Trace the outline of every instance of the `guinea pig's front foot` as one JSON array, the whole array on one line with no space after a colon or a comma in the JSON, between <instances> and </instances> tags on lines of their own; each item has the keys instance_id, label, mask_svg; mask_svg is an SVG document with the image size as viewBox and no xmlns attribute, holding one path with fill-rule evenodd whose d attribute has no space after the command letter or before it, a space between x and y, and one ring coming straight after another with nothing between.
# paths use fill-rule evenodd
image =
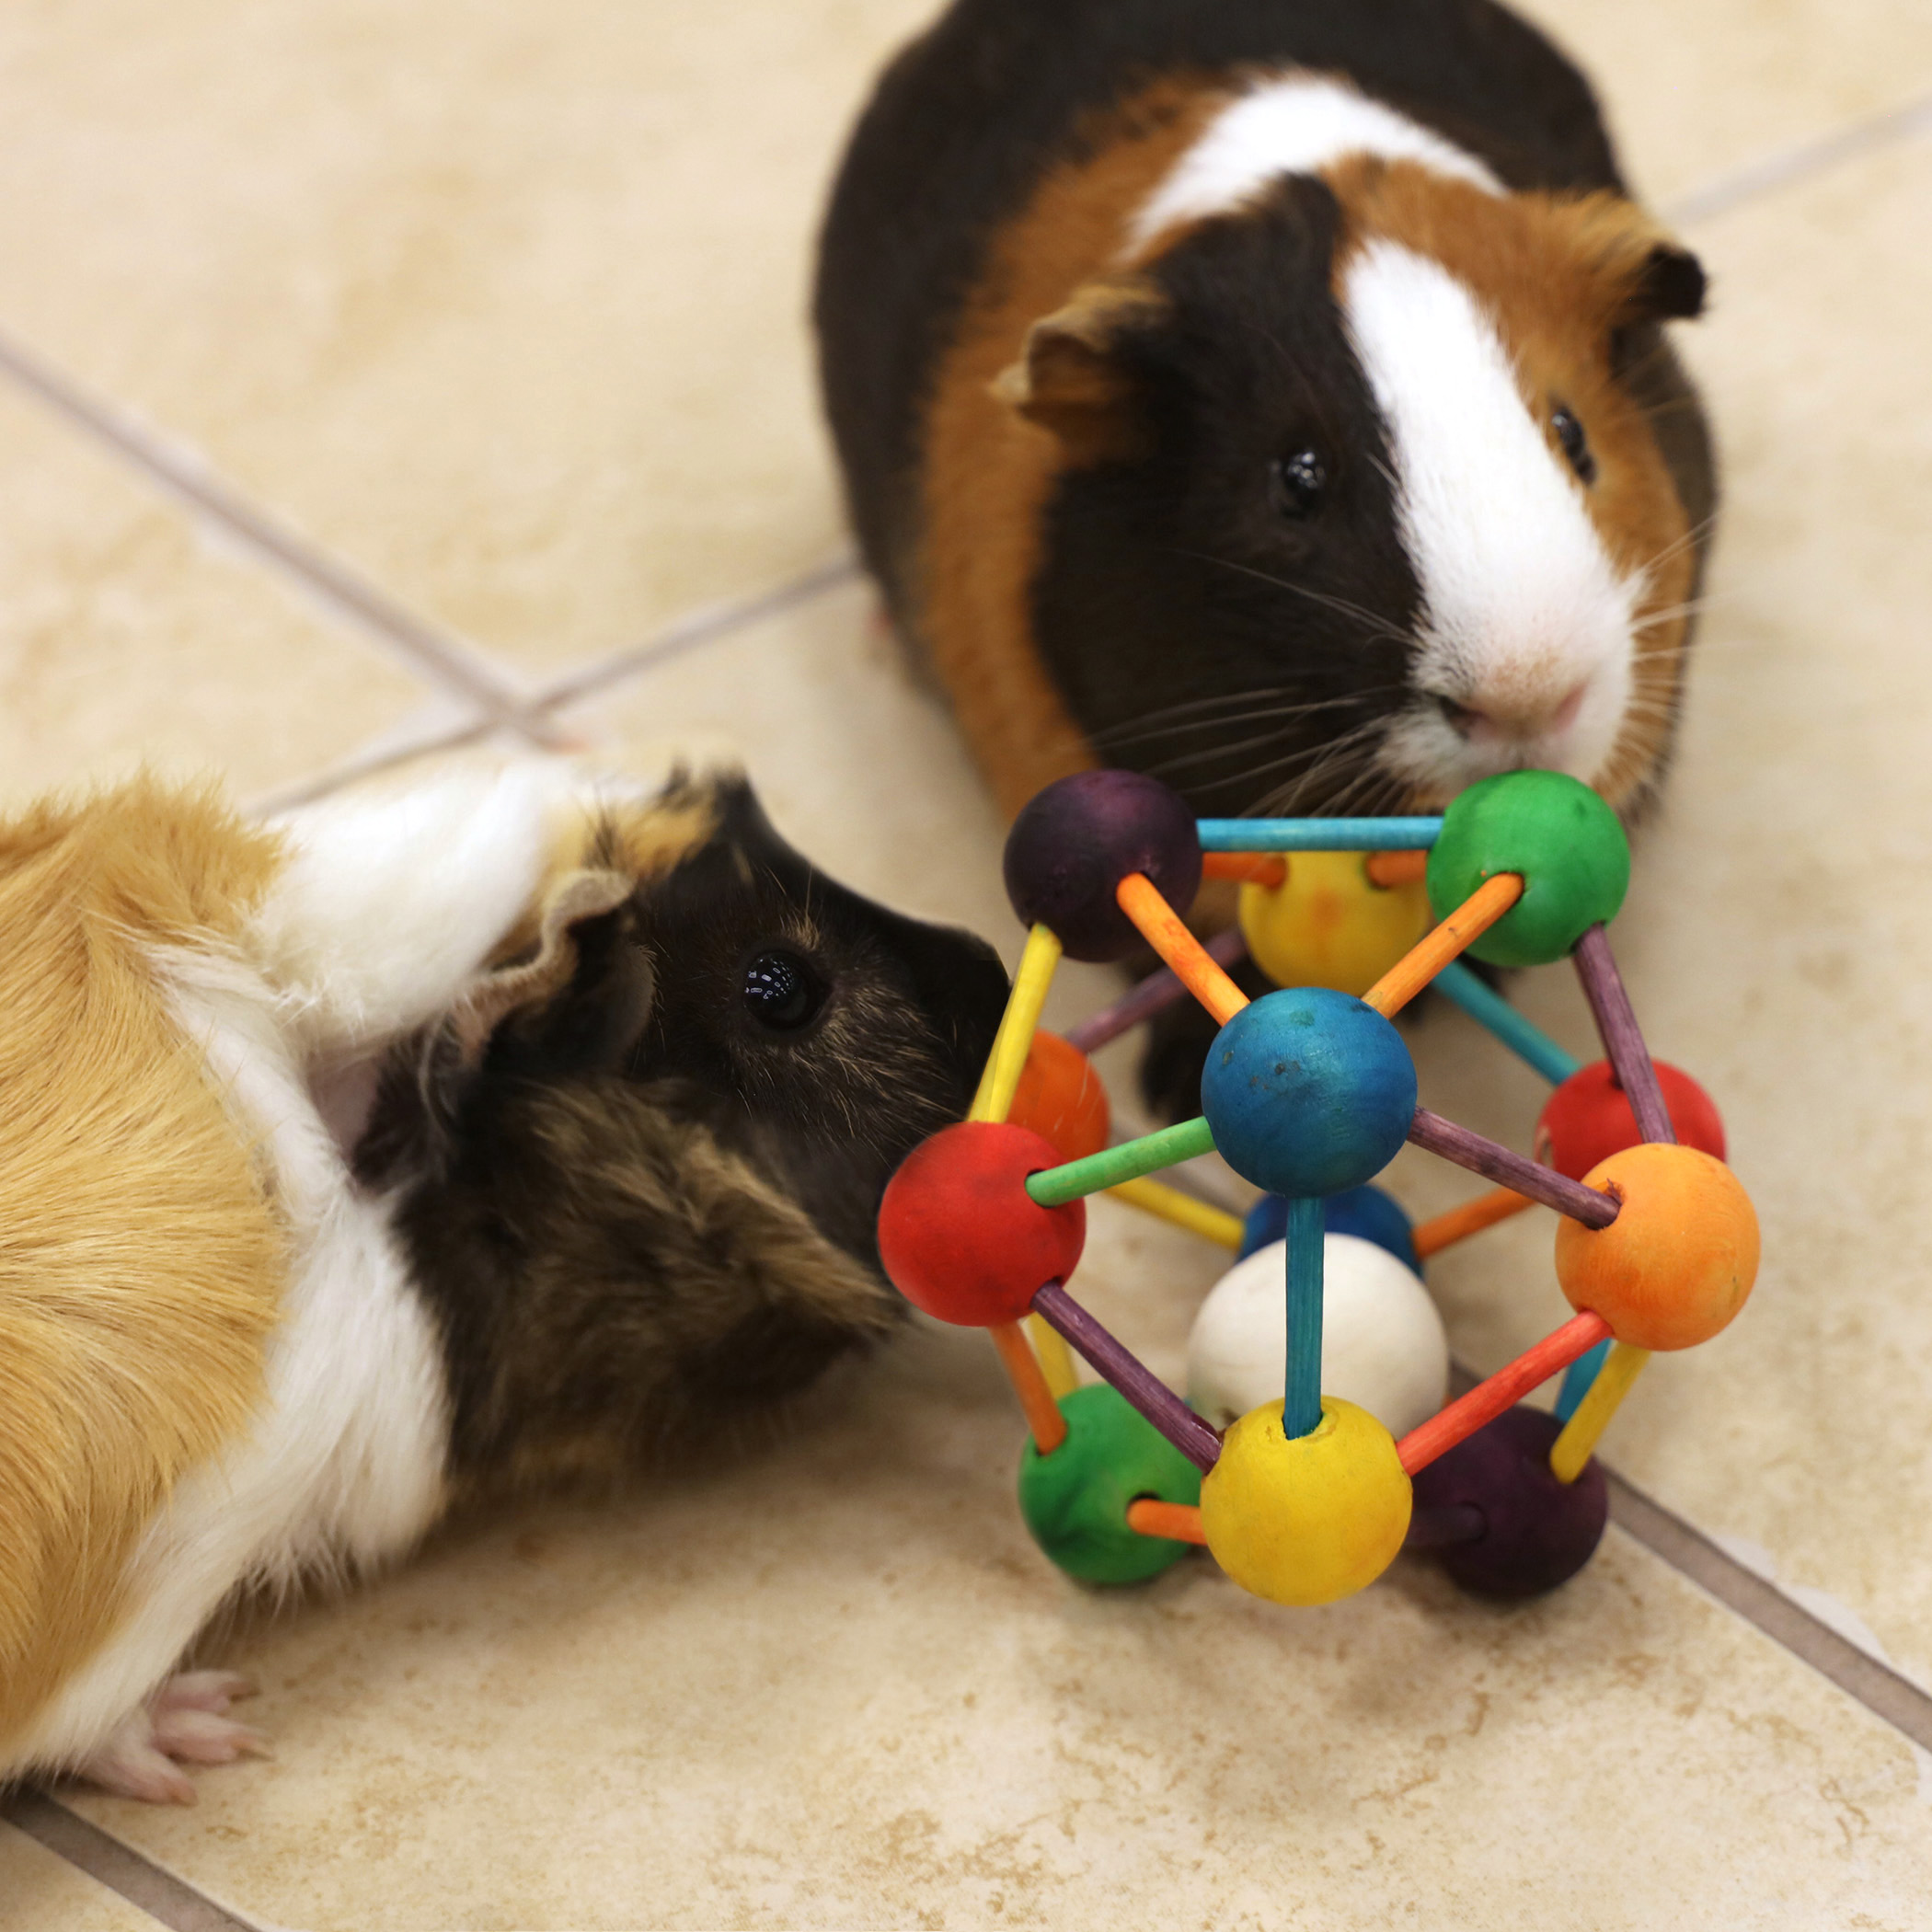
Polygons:
<instances>
[{"instance_id":1,"label":"guinea pig's front foot","mask_svg":"<svg viewBox=\"0 0 1932 1932\"><path fill-rule=\"evenodd\" d=\"M80 1777L110 1793L148 1802L195 1804L196 1788L181 1766L228 1764L243 1756L272 1756L272 1746L267 1736L227 1716L231 1704L254 1694L256 1685L245 1676L227 1671L196 1671L180 1673L167 1682L147 1704L127 1717L99 1751L78 1769Z\"/></svg>"}]
</instances>

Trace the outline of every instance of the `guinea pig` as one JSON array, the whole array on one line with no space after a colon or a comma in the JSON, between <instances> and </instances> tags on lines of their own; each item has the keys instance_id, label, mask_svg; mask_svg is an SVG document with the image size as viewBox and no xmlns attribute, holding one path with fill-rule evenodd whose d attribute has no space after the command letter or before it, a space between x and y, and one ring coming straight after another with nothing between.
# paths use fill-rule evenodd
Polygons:
<instances>
[{"instance_id":1,"label":"guinea pig","mask_svg":"<svg viewBox=\"0 0 1932 1932\"><path fill-rule=\"evenodd\" d=\"M1670 750L1716 496L1706 421L1660 325L1701 312L1702 268L1628 198L1589 85L1537 31L1487 0L959 0L887 69L845 155L823 229L814 305L824 397L857 534L897 627L936 671L1007 815L1049 781L1099 762L1166 776L1204 814L1428 811L1490 773L1531 765L1570 772L1632 816L1659 782Z\"/></svg>"},{"instance_id":2,"label":"guinea pig","mask_svg":"<svg viewBox=\"0 0 1932 1932\"><path fill-rule=\"evenodd\" d=\"M263 1741L229 1714L244 1679L179 1667L198 1631L237 1593L355 1573L406 1551L456 1500L521 1483L625 1470L754 1417L893 1325L901 1305L880 1276L871 1226L887 1176L914 1144L963 1110L1004 1006L1006 975L982 941L893 914L827 880L777 837L740 777L679 778L655 796L538 762L466 770L251 826L207 792L143 782L0 822L0 1781L68 1770L130 1797L191 1801L185 1765L230 1761Z\"/></svg>"}]
</instances>

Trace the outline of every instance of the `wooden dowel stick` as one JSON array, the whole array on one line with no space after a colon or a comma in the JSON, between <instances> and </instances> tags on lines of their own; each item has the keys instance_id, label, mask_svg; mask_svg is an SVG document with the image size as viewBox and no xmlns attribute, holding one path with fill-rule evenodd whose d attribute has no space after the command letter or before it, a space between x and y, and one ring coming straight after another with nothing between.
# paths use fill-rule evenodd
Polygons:
<instances>
[{"instance_id":1,"label":"wooden dowel stick","mask_svg":"<svg viewBox=\"0 0 1932 1932\"><path fill-rule=\"evenodd\" d=\"M1550 1449L1550 1468L1558 1480L1568 1485L1577 1479L1627 1392L1650 1358L1650 1351L1619 1342L1614 1344L1602 1369Z\"/></svg>"},{"instance_id":2,"label":"wooden dowel stick","mask_svg":"<svg viewBox=\"0 0 1932 1932\"><path fill-rule=\"evenodd\" d=\"M1019 1323L1013 1322L995 1325L988 1330L1020 1402L1040 1455L1051 1455L1066 1438L1067 1425Z\"/></svg>"},{"instance_id":3,"label":"wooden dowel stick","mask_svg":"<svg viewBox=\"0 0 1932 1932\"><path fill-rule=\"evenodd\" d=\"M1609 1333L1608 1326L1599 1315L1588 1312L1579 1314L1497 1374L1401 1439L1397 1447L1402 1466L1411 1477L1542 1384Z\"/></svg>"},{"instance_id":4,"label":"wooden dowel stick","mask_svg":"<svg viewBox=\"0 0 1932 1932\"><path fill-rule=\"evenodd\" d=\"M1121 880L1115 893L1120 906L1152 948L1218 1022L1223 1024L1249 1003L1248 997L1223 971L1144 874L1134 873Z\"/></svg>"},{"instance_id":5,"label":"wooden dowel stick","mask_svg":"<svg viewBox=\"0 0 1932 1932\"><path fill-rule=\"evenodd\" d=\"M1240 1217L1200 1201L1175 1188L1141 1177L1121 1182L1106 1190L1111 1197L1233 1250L1238 1250L1244 1237L1244 1225Z\"/></svg>"},{"instance_id":6,"label":"wooden dowel stick","mask_svg":"<svg viewBox=\"0 0 1932 1932\"><path fill-rule=\"evenodd\" d=\"M1586 1187L1422 1108L1417 1108L1408 1136L1410 1141L1488 1179L1595 1228L1608 1226L1616 1217L1620 1203L1612 1196Z\"/></svg>"},{"instance_id":7,"label":"wooden dowel stick","mask_svg":"<svg viewBox=\"0 0 1932 1932\"><path fill-rule=\"evenodd\" d=\"M1090 1054L1189 995L1187 989L1171 970L1162 967L1146 977L1119 999L1087 1020L1068 1029L1063 1037L1083 1052ZM1246 943L1238 930L1231 928L1206 940L1204 949L1219 966L1232 972L1246 956Z\"/></svg>"},{"instance_id":8,"label":"wooden dowel stick","mask_svg":"<svg viewBox=\"0 0 1932 1932\"><path fill-rule=\"evenodd\" d=\"M1647 1142L1674 1143L1676 1138L1650 1057L1602 925L1590 927L1573 949L1573 960L1616 1076L1630 1103L1639 1132Z\"/></svg>"},{"instance_id":9,"label":"wooden dowel stick","mask_svg":"<svg viewBox=\"0 0 1932 1932\"><path fill-rule=\"evenodd\" d=\"M1197 833L1202 852L1269 853L1302 851L1391 851L1432 848L1442 831L1441 816L1376 818L1203 819L1197 821Z\"/></svg>"},{"instance_id":10,"label":"wooden dowel stick","mask_svg":"<svg viewBox=\"0 0 1932 1932\"><path fill-rule=\"evenodd\" d=\"M1285 857L1276 855L1218 853L1203 854L1202 877L1204 880L1218 880L1257 884L1271 888L1280 888L1288 877L1288 863Z\"/></svg>"},{"instance_id":11,"label":"wooden dowel stick","mask_svg":"<svg viewBox=\"0 0 1932 1932\"><path fill-rule=\"evenodd\" d=\"M1081 1159L1033 1174L1026 1183L1028 1194L1041 1206L1057 1206L1213 1151L1213 1134L1204 1117L1197 1118L1110 1147Z\"/></svg>"},{"instance_id":12,"label":"wooden dowel stick","mask_svg":"<svg viewBox=\"0 0 1932 1932\"><path fill-rule=\"evenodd\" d=\"M1072 1354L1064 1339L1037 1316L1029 1314L1023 1324L1043 1377L1056 1401L1079 1386L1079 1378Z\"/></svg>"},{"instance_id":13,"label":"wooden dowel stick","mask_svg":"<svg viewBox=\"0 0 1932 1932\"><path fill-rule=\"evenodd\" d=\"M1033 1310L1064 1336L1078 1353L1161 1432L1204 1472L1213 1467L1220 1450L1220 1436L1187 1406L1056 1282L1046 1283L1034 1297Z\"/></svg>"},{"instance_id":14,"label":"wooden dowel stick","mask_svg":"<svg viewBox=\"0 0 1932 1932\"><path fill-rule=\"evenodd\" d=\"M1461 1240L1498 1224L1536 1204L1530 1197L1507 1188L1500 1188L1415 1225L1411 1236L1417 1257L1425 1259Z\"/></svg>"},{"instance_id":15,"label":"wooden dowel stick","mask_svg":"<svg viewBox=\"0 0 1932 1932\"><path fill-rule=\"evenodd\" d=\"M1029 1054L1043 1005L1062 952L1060 941L1045 926L1036 925L1029 935L1002 1019L967 1119L978 1122L1005 1121Z\"/></svg>"},{"instance_id":16,"label":"wooden dowel stick","mask_svg":"<svg viewBox=\"0 0 1932 1932\"><path fill-rule=\"evenodd\" d=\"M1285 1294L1286 1359L1282 1427L1284 1437L1293 1442L1311 1433L1322 1422L1321 1385L1325 1234L1323 1202L1319 1198L1299 1197L1288 1200L1285 1244Z\"/></svg>"},{"instance_id":17,"label":"wooden dowel stick","mask_svg":"<svg viewBox=\"0 0 1932 1932\"><path fill-rule=\"evenodd\" d=\"M1201 1515L1198 1506L1167 1502L1151 1498L1140 1498L1128 1504L1126 1518L1129 1528L1140 1535L1204 1546L1205 1538L1201 1526Z\"/></svg>"},{"instance_id":18,"label":"wooden dowel stick","mask_svg":"<svg viewBox=\"0 0 1932 1932\"><path fill-rule=\"evenodd\" d=\"M1545 1034L1462 961L1452 961L1438 973L1434 984L1440 992L1555 1086L1580 1071L1582 1063Z\"/></svg>"},{"instance_id":19,"label":"wooden dowel stick","mask_svg":"<svg viewBox=\"0 0 1932 1932\"><path fill-rule=\"evenodd\" d=\"M1373 852L1366 857L1365 872L1371 883L1385 889L1421 882L1426 879L1428 853L1419 850Z\"/></svg>"},{"instance_id":20,"label":"wooden dowel stick","mask_svg":"<svg viewBox=\"0 0 1932 1932\"><path fill-rule=\"evenodd\" d=\"M1521 898L1524 884L1520 875L1503 872L1487 880L1466 902L1429 933L1363 995L1363 1003L1390 1017L1416 995L1446 965L1501 918Z\"/></svg>"}]
</instances>

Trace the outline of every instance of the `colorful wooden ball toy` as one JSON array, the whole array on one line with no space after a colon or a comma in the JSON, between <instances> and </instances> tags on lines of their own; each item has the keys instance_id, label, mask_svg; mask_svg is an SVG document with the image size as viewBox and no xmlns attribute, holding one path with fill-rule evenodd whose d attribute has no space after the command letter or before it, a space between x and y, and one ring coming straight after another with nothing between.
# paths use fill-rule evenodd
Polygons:
<instances>
[{"instance_id":1,"label":"colorful wooden ball toy","mask_svg":"<svg viewBox=\"0 0 1932 1932\"><path fill-rule=\"evenodd\" d=\"M1352 1594L1381 1575L1402 1547L1411 1514L1411 1488L1389 1432L1372 1414L1340 1398L1323 1397L1321 1423L1310 1433L1292 1440L1283 1437L1280 1399L1249 1412L1229 1430L1202 1489L1202 1526L1211 1555L1234 1581L1255 1594L1286 1605L1317 1605Z\"/></svg>"},{"instance_id":2,"label":"colorful wooden ball toy","mask_svg":"<svg viewBox=\"0 0 1932 1932\"><path fill-rule=\"evenodd\" d=\"M1556 1088L1538 1118L1532 1143L1535 1159L1579 1181L1608 1156L1642 1141L1632 1107L1607 1059L1582 1067ZM1670 1064L1658 1060L1653 1065L1677 1141L1723 1160L1727 1150L1722 1121L1708 1095L1692 1077Z\"/></svg>"},{"instance_id":3,"label":"colorful wooden ball toy","mask_svg":"<svg viewBox=\"0 0 1932 1932\"><path fill-rule=\"evenodd\" d=\"M1448 1344L1440 1316L1417 1273L1384 1248L1359 1236L1330 1233L1324 1236L1320 1388L1368 1411L1394 1434L1402 1435L1434 1414L1443 1404L1449 1371ZM1285 1384L1288 1341L1282 1314L1285 1244L1277 1242L1240 1260L1210 1292L1192 1323L1188 1350L1187 1386L1190 1404L1209 1421L1222 1428L1265 1403Z\"/></svg>"},{"instance_id":4,"label":"colorful wooden ball toy","mask_svg":"<svg viewBox=\"0 0 1932 1932\"><path fill-rule=\"evenodd\" d=\"M1121 959L1143 944L1142 937L1117 903L1117 887L1129 874L1144 874L1173 908L1185 914L1199 890L1202 859L1193 816L1178 794L1156 779L1111 768L1076 774L1045 788L1025 807L1011 828L1004 853L1004 877L1009 899L1023 925L1049 926L1069 958L1098 963Z\"/></svg>"},{"instance_id":5,"label":"colorful wooden ball toy","mask_svg":"<svg viewBox=\"0 0 1932 1932\"><path fill-rule=\"evenodd\" d=\"M1070 1277L1085 1245L1085 1202L1041 1208L1025 1191L1029 1176L1059 1165L1057 1150L1040 1136L1016 1125L968 1122L943 1130L915 1148L887 1186L878 1224L880 1257L888 1276L905 1297L929 1315L954 1325L988 1327L1016 1320L1027 1313L1042 1284Z\"/></svg>"},{"instance_id":6,"label":"colorful wooden ball toy","mask_svg":"<svg viewBox=\"0 0 1932 1932\"><path fill-rule=\"evenodd\" d=\"M1755 1281L1760 1251L1758 1222L1748 1196L1727 1166L1696 1148L1647 1143L1612 1156L1585 1176L1585 1185L1621 1202L1616 1221L1597 1231L1568 1218L1558 1225L1555 1259L1558 1283L1572 1307L1602 1316L1616 1340L1651 1351L1694 1347L1721 1331L1740 1311Z\"/></svg>"},{"instance_id":7,"label":"colorful wooden ball toy","mask_svg":"<svg viewBox=\"0 0 1932 1932\"><path fill-rule=\"evenodd\" d=\"M1082 1159L1108 1146L1110 1130L1110 1107L1105 1087L1087 1056L1060 1035L1041 1029L1034 1036L1007 1116L1009 1122L1027 1128L1051 1143L1064 1162Z\"/></svg>"},{"instance_id":8,"label":"colorful wooden ball toy","mask_svg":"<svg viewBox=\"0 0 1932 1932\"><path fill-rule=\"evenodd\" d=\"M1278 986L1323 986L1357 995L1366 993L1421 937L1431 923L1429 897L1421 880L1384 888L1369 880L1364 857L1358 853L1305 852L1294 856L1280 886L1245 883L1239 895L1238 920L1253 962Z\"/></svg>"}]
</instances>

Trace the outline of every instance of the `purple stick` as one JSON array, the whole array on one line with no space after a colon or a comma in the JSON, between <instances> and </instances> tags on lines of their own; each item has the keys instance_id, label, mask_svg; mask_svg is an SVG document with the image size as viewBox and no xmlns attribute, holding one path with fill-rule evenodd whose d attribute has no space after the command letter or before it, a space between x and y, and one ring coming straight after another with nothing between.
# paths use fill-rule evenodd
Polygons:
<instances>
[{"instance_id":1,"label":"purple stick","mask_svg":"<svg viewBox=\"0 0 1932 1932\"><path fill-rule=\"evenodd\" d=\"M1675 1144L1676 1138L1651 1059L1613 956L1604 926L1590 926L1572 950L1578 974L1619 1086L1629 1099L1639 1130L1646 1142Z\"/></svg>"},{"instance_id":2,"label":"purple stick","mask_svg":"<svg viewBox=\"0 0 1932 1932\"><path fill-rule=\"evenodd\" d=\"M1419 1106L1409 1128L1409 1140L1478 1174L1548 1206L1593 1228L1605 1227L1616 1219L1620 1204L1615 1197L1582 1185Z\"/></svg>"},{"instance_id":3,"label":"purple stick","mask_svg":"<svg viewBox=\"0 0 1932 1932\"><path fill-rule=\"evenodd\" d=\"M1035 1296L1031 1307L1178 1449L1205 1473L1213 1467L1221 1450L1218 1433L1190 1409L1055 1282L1049 1282Z\"/></svg>"},{"instance_id":4,"label":"purple stick","mask_svg":"<svg viewBox=\"0 0 1932 1932\"><path fill-rule=\"evenodd\" d=\"M1082 1052L1090 1054L1187 995L1187 989L1171 971L1163 967L1141 981L1122 997L1066 1032L1064 1038ZM1225 970L1231 972L1246 955L1246 945L1240 931L1232 928L1205 941L1205 950Z\"/></svg>"},{"instance_id":5,"label":"purple stick","mask_svg":"<svg viewBox=\"0 0 1932 1932\"><path fill-rule=\"evenodd\" d=\"M1403 1547L1411 1550L1434 1550L1480 1540L1488 1529L1487 1517L1479 1506L1466 1502L1453 1502L1445 1504L1415 1506Z\"/></svg>"}]
</instances>

